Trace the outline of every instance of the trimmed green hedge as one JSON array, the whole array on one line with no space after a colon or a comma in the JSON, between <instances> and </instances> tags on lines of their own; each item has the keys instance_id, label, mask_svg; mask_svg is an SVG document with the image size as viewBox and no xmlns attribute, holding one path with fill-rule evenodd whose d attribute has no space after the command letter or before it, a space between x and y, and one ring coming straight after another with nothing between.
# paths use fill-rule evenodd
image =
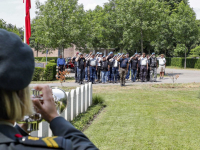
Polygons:
<instances>
[{"instance_id":1,"label":"trimmed green hedge","mask_svg":"<svg viewBox=\"0 0 200 150\"><path fill-rule=\"evenodd\" d=\"M166 58L167 63L165 64L168 66L172 66L179 67L183 68L184 66L184 64L185 58L180 57L178 58L174 57L176 58ZM186 63L186 67L189 68L193 68L200 69L200 59L187 58Z\"/></svg>"},{"instance_id":2,"label":"trimmed green hedge","mask_svg":"<svg viewBox=\"0 0 200 150\"><path fill-rule=\"evenodd\" d=\"M47 57L47 61L54 60L54 63L58 63L57 62L58 57ZM35 57L35 60L42 61L42 62L46 62L46 57Z\"/></svg>"},{"instance_id":3,"label":"trimmed green hedge","mask_svg":"<svg viewBox=\"0 0 200 150\"><path fill-rule=\"evenodd\" d=\"M32 81L41 81L39 80L43 79L44 73L44 68L36 67L35 68L33 76Z\"/></svg>"},{"instance_id":4,"label":"trimmed green hedge","mask_svg":"<svg viewBox=\"0 0 200 150\"><path fill-rule=\"evenodd\" d=\"M55 63L49 63L48 65L47 63L44 74L44 79L47 81L51 81L55 78L56 72L56 68L57 64Z\"/></svg>"}]
</instances>

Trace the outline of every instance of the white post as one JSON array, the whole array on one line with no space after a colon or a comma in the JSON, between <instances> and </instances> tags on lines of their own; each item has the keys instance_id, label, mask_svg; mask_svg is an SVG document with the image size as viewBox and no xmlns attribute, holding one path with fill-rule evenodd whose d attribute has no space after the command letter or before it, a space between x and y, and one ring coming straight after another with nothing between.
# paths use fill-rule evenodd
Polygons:
<instances>
[{"instance_id":1,"label":"white post","mask_svg":"<svg viewBox=\"0 0 200 150\"><path fill-rule=\"evenodd\" d=\"M76 116L76 91L75 90L71 90L71 119L73 120Z\"/></svg>"},{"instance_id":2,"label":"white post","mask_svg":"<svg viewBox=\"0 0 200 150\"><path fill-rule=\"evenodd\" d=\"M92 104L92 83L90 81L89 86L89 106L93 105Z\"/></svg>"},{"instance_id":3,"label":"white post","mask_svg":"<svg viewBox=\"0 0 200 150\"><path fill-rule=\"evenodd\" d=\"M24 20L24 43L26 43L26 0L24 0L25 9L24 14L25 15Z\"/></svg>"},{"instance_id":4,"label":"white post","mask_svg":"<svg viewBox=\"0 0 200 150\"><path fill-rule=\"evenodd\" d=\"M67 98L67 107L65 111L65 116L66 118L65 119L69 121L73 120L71 118L71 99L70 92L66 92Z\"/></svg>"},{"instance_id":5,"label":"white post","mask_svg":"<svg viewBox=\"0 0 200 150\"><path fill-rule=\"evenodd\" d=\"M85 112L85 86L83 84L81 87L81 113Z\"/></svg>"},{"instance_id":6,"label":"white post","mask_svg":"<svg viewBox=\"0 0 200 150\"><path fill-rule=\"evenodd\" d=\"M77 87L76 90L76 115L77 117L80 113L81 111L81 94L80 87Z\"/></svg>"},{"instance_id":7,"label":"white post","mask_svg":"<svg viewBox=\"0 0 200 150\"><path fill-rule=\"evenodd\" d=\"M51 130L49 126L48 129L48 137L52 137L52 135L53 135Z\"/></svg>"},{"instance_id":8,"label":"white post","mask_svg":"<svg viewBox=\"0 0 200 150\"><path fill-rule=\"evenodd\" d=\"M43 122L42 122L40 123L39 124L38 137L42 137L43 136L42 133L42 128L43 124L42 126Z\"/></svg>"},{"instance_id":9,"label":"white post","mask_svg":"<svg viewBox=\"0 0 200 150\"><path fill-rule=\"evenodd\" d=\"M85 86L85 111L87 111L88 106L89 92L88 93L89 87L87 83Z\"/></svg>"}]
</instances>

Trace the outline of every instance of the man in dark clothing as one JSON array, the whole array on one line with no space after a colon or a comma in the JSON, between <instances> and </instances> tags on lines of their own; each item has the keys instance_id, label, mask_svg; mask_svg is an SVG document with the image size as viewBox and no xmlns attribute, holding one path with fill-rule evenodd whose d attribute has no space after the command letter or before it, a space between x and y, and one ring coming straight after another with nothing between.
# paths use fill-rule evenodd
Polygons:
<instances>
[{"instance_id":1,"label":"man in dark clothing","mask_svg":"<svg viewBox=\"0 0 200 150\"><path fill-rule=\"evenodd\" d=\"M84 74L85 70L86 62L85 58L84 58L82 53L78 54L81 56L77 58L79 59L76 59L76 60L79 64L78 69L79 67L79 82L80 80L79 84L83 84Z\"/></svg>"},{"instance_id":2,"label":"man in dark clothing","mask_svg":"<svg viewBox=\"0 0 200 150\"><path fill-rule=\"evenodd\" d=\"M138 66L137 75L138 82L140 79L140 69L141 65L139 60L138 62ZM138 60L141 56L140 52L137 56L137 58Z\"/></svg>"},{"instance_id":3,"label":"man in dark clothing","mask_svg":"<svg viewBox=\"0 0 200 150\"><path fill-rule=\"evenodd\" d=\"M103 56L103 60L100 60L99 63L101 63L101 69L102 83L104 84L108 81L107 77L108 79L108 72L110 69L109 62L107 61L105 56Z\"/></svg>"},{"instance_id":4,"label":"man in dark clothing","mask_svg":"<svg viewBox=\"0 0 200 150\"><path fill-rule=\"evenodd\" d=\"M131 79L133 83L134 81L135 83L137 74L138 68L138 59L135 57L137 56L133 57L131 57L133 58L129 60L129 62L131 65ZM136 55L136 54L135 53L135 55ZM134 76L134 77L133 78L133 76Z\"/></svg>"},{"instance_id":5,"label":"man in dark clothing","mask_svg":"<svg viewBox=\"0 0 200 150\"><path fill-rule=\"evenodd\" d=\"M107 61L109 62L110 70L108 72L108 82L111 83L112 77L112 70L113 62L112 62L109 60L113 58L113 52L110 52L109 57L108 55Z\"/></svg>"},{"instance_id":6,"label":"man in dark clothing","mask_svg":"<svg viewBox=\"0 0 200 150\"><path fill-rule=\"evenodd\" d=\"M76 61L75 61L78 56L79 53L77 51L76 56L77 57L72 57L72 62L74 63L75 69L75 83L79 82L78 81L78 66Z\"/></svg>"},{"instance_id":7,"label":"man in dark clothing","mask_svg":"<svg viewBox=\"0 0 200 150\"><path fill-rule=\"evenodd\" d=\"M131 68L131 64L129 64L128 73L127 71L126 79L129 80L130 72ZM128 60L129 61L130 60L129 55L127 52L126 57Z\"/></svg>"},{"instance_id":8,"label":"man in dark clothing","mask_svg":"<svg viewBox=\"0 0 200 150\"><path fill-rule=\"evenodd\" d=\"M121 54L123 55L116 60L120 62L120 71L119 69L120 75L120 80L121 86L125 86L125 78L128 70L129 64L128 63L128 59L126 59L124 54Z\"/></svg>"},{"instance_id":9,"label":"man in dark clothing","mask_svg":"<svg viewBox=\"0 0 200 150\"><path fill-rule=\"evenodd\" d=\"M152 57L150 59L150 81L152 82L156 82L157 76L157 66L158 66L157 62L157 58L155 57L155 53L152 53Z\"/></svg>"},{"instance_id":10,"label":"man in dark clothing","mask_svg":"<svg viewBox=\"0 0 200 150\"><path fill-rule=\"evenodd\" d=\"M150 82L150 67L148 67L147 74L147 78L146 76L148 82L149 80ZM147 55L148 62L148 66L150 66L150 57L151 56Z\"/></svg>"}]
</instances>

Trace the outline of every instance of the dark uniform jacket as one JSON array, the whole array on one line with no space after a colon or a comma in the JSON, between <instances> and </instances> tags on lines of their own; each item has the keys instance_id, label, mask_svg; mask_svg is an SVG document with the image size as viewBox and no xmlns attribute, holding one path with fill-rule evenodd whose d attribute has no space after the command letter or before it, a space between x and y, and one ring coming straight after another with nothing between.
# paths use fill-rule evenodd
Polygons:
<instances>
[{"instance_id":1,"label":"dark uniform jacket","mask_svg":"<svg viewBox=\"0 0 200 150\"><path fill-rule=\"evenodd\" d=\"M150 67L157 67L157 58L156 57L154 58L150 58Z\"/></svg>"},{"instance_id":2,"label":"dark uniform jacket","mask_svg":"<svg viewBox=\"0 0 200 150\"><path fill-rule=\"evenodd\" d=\"M93 150L98 150L95 146L83 133L78 130L72 125L62 117L58 117L54 119L50 122L50 127L53 133L54 137L48 137L42 138L27 136L29 135L25 132L18 126L13 127L8 125L2 124L0 124L0 150L51 150L55 149L66 150L86 150L84 149Z\"/></svg>"}]
</instances>

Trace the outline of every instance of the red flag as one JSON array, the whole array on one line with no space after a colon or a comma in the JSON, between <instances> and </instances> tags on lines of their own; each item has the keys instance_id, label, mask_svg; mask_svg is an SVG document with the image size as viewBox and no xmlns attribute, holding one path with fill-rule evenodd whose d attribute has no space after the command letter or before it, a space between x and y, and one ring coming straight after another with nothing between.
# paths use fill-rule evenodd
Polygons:
<instances>
[{"instance_id":1,"label":"red flag","mask_svg":"<svg viewBox=\"0 0 200 150\"><path fill-rule=\"evenodd\" d=\"M29 39L31 36L31 30L30 15L31 1L32 0L26 0L26 14L25 21L26 35L26 42L29 46ZM24 0L23 0L23 4L24 2Z\"/></svg>"}]
</instances>

